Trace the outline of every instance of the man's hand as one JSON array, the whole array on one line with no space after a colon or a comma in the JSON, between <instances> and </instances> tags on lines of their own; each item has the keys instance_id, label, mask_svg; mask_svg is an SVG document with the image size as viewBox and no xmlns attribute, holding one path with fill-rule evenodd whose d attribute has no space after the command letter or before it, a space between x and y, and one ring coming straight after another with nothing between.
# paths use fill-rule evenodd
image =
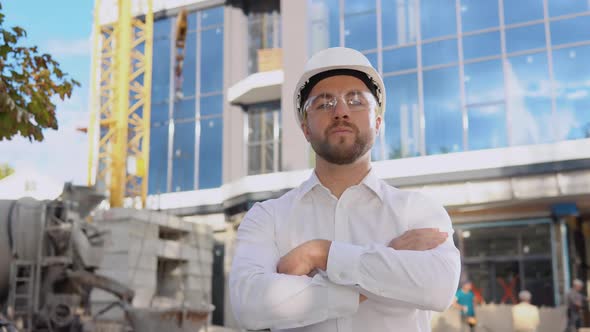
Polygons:
<instances>
[{"instance_id":1,"label":"man's hand","mask_svg":"<svg viewBox=\"0 0 590 332\"><path fill-rule=\"evenodd\" d=\"M327 259L331 242L331 241L318 239L305 242L293 249L279 260L277 267L277 272L280 273L292 275L311 275L316 268L326 270L327 264Z\"/></svg>"},{"instance_id":2,"label":"man's hand","mask_svg":"<svg viewBox=\"0 0 590 332\"><path fill-rule=\"evenodd\" d=\"M359 294L359 304L367 300L368 299L365 295L361 294Z\"/></svg>"},{"instance_id":3,"label":"man's hand","mask_svg":"<svg viewBox=\"0 0 590 332\"><path fill-rule=\"evenodd\" d=\"M437 228L423 228L419 229L413 229L408 231L391 241L388 246L396 250L408 250L421 251L433 249L445 242L448 237L448 233L439 231Z\"/></svg>"}]
</instances>

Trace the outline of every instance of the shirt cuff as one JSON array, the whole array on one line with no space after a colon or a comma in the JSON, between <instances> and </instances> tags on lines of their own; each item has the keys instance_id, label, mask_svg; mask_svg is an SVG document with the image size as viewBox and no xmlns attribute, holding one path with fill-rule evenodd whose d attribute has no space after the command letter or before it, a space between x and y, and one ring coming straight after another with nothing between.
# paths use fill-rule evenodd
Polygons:
<instances>
[{"instance_id":1,"label":"shirt cuff","mask_svg":"<svg viewBox=\"0 0 590 332\"><path fill-rule=\"evenodd\" d=\"M329 280L337 284L344 285L356 285L360 283L359 272L360 258L364 251L364 250L361 246L345 243L333 241L331 244L328 256L327 267L327 273Z\"/></svg>"},{"instance_id":2,"label":"shirt cuff","mask_svg":"<svg viewBox=\"0 0 590 332\"><path fill-rule=\"evenodd\" d=\"M355 288L346 286L338 285L328 280L329 279L318 274L313 278L315 282L321 284L327 288L327 296L325 300L328 302L323 306L331 312L327 313L329 317L345 317L357 312L359 305L359 300L360 292Z\"/></svg>"}]
</instances>

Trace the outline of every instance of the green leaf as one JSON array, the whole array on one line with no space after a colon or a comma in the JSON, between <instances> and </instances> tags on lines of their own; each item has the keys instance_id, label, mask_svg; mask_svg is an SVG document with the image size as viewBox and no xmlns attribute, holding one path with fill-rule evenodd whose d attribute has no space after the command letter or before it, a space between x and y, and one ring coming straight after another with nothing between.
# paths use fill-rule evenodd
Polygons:
<instances>
[{"instance_id":1,"label":"green leaf","mask_svg":"<svg viewBox=\"0 0 590 332\"><path fill-rule=\"evenodd\" d=\"M3 57L1 58L6 59L7 54L12 50L10 46L6 45L2 45L1 47L0 45L0 57Z\"/></svg>"},{"instance_id":2,"label":"green leaf","mask_svg":"<svg viewBox=\"0 0 590 332\"><path fill-rule=\"evenodd\" d=\"M12 28L12 29L17 36L17 37L21 37L25 36L26 38L26 31L22 28L18 26L16 26Z\"/></svg>"},{"instance_id":3,"label":"green leaf","mask_svg":"<svg viewBox=\"0 0 590 332\"><path fill-rule=\"evenodd\" d=\"M2 32L5 43L9 44L13 44L16 43L17 39L16 36L9 31L7 30L3 30Z\"/></svg>"}]
</instances>

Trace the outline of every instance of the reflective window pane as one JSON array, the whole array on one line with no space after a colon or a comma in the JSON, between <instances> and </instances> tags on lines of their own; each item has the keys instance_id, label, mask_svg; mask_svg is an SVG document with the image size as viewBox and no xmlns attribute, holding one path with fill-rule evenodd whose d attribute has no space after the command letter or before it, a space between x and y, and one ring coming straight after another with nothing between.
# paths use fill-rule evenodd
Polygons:
<instances>
[{"instance_id":1,"label":"reflective window pane","mask_svg":"<svg viewBox=\"0 0 590 332\"><path fill-rule=\"evenodd\" d=\"M525 289L531 292L531 294L536 294L531 303L539 307L545 306L546 307L552 307L556 305L554 295L555 297L555 292L553 291L554 281L551 259L538 259L534 260L526 261L524 265L524 283ZM542 243L546 243L544 240Z\"/></svg>"},{"instance_id":2,"label":"reflective window pane","mask_svg":"<svg viewBox=\"0 0 590 332\"><path fill-rule=\"evenodd\" d=\"M253 145L248 145L248 175L263 174L270 173L274 171L274 142L264 142Z\"/></svg>"},{"instance_id":3,"label":"reflective window pane","mask_svg":"<svg viewBox=\"0 0 590 332\"><path fill-rule=\"evenodd\" d=\"M377 46L377 38L376 16L375 12L365 14L357 14L345 17L344 21L345 31L345 46L347 47L356 49L361 51L364 50L375 49Z\"/></svg>"},{"instance_id":4,"label":"reflective window pane","mask_svg":"<svg viewBox=\"0 0 590 332\"><path fill-rule=\"evenodd\" d=\"M466 101L468 105L501 101L504 99L504 80L501 60L493 60L468 64L464 65L464 77L465 83Z\"/></svg>"},{"instance_id":5,"label":"reflective window pane","mask_svg":"<svg viewBox=\"0 0 590 332\"><path fill-rule=\"evenodd\" d=\"M201 48L201 71L200 75L201 89L201 93L220 91L223 89L223 28L219 27L203 31L201 45L206 45Z\"/></svg>"},{"instance_id":6,"label":"reflective window pane","mask_svg":"<svg viewBox=\"0 0 590 332\"><path fill-rule=\"evenodd\" d=\"M201 13L201 27L205 27L213 25L218 25L223 24L224 14L224 7L222 6L217 6L219 7L214 7L209 9L203 10Z\"/></svg>"},{"instance_id":7,"label":"reflective window pane","mask_svg":"<svg viewBox=\"0 0 590 332\"><path fill-rule=\"evenodd\" d=\"M557 98L557 117L555 123L556 127L557 139L561 140L568 139L590 138L590 65L590 46L581 46L579 47L555 50L553 52L553 63L555 82L555 91Z\"/></svg>"},{"instance_id":8,"label":"reflective window pane","mask_svg":"<svg viewBox=\"0 0 590 332\"><path fill-rule=\"evenodd\" d=\"M166 101L169 97L170 71L171 60L170 47L170 39L155 39L153 45L153 53L152 76L152 91L151 98L153 103Z\"/></svg>"},{"instance_id":9,"label":"reflective window pane","mask_svg":"<svg viewBox=\"0 0 590 332\"><path fill-rule=\"evenodd\" d=\"M551 37L551 41L553 45L557 45L590 40L590 16L581 16L574 18L556 21L550 23Z\"/></svg>"},{"instance_id":10,"label":"reflective window pane","mask_svg":"<svg viewBox=\"0 0 590 332\"><path fill-rule=\"evenodd\" d=\"M200 116L202 117L212 115L221 115L223 112L223 103L222 99L223 97L222 93L217 95L213 95L204 97L201 97L200 102Z\"/></svg>"},{"instance_id":11,"label":"reflective window pane","mask_svg":"<svg viewBox=\"0 0 590 332\"><path fill-rule=\"evenodd\" d=\"M344 13L346 14L363 13L369 11L375 11L376 7L376 1L374 0L345 0L344 3Z\"/></svg>"},{"instance_id":12,"label":"reflective window pane","mask_svg":"<svg viewBox=\"0 0 590 332\"><path fill-rule=\"evenodd\" d=\"M261 172L262 166L261 157L260 159L262 148L263 147L259 144L255 144L257 145L252 145L248 146L248 175L253 175L262 173Z\"/></svg>"},{"instance_id":13,"label":"reflective window pane","mask_svg":"<svg viewBox=\"0 0 590 332\"><path fill-rule=\"evenodd\" d=\"M198 12L192 12L187 14L187 21L188 31L196 31L197 29L197 18Z\"/></svg>"},{"instance_id":14,"label":"reflective window pane","mask_svg":"<svg viewBox=\"0 0 590 332\"><path fill-rule=\"evenodd\" d=\"M195 115L195 110L196 104L194 96L193 98L176 100L174 104L174 119L195 119L196 113Z\"/></svg>"},{"instance_id":15,"label":"reflective window pane","mask_svg":"<svg viewBox=\"0 0 590 332\"><path fill-rule=\"evenodd\" d=\"M508 29L506 31L506 48L508 53L510 53L539 48L546 48L545 29L544 24L539 24L535 25Z\"/></svg>"},{"instance_id":16,"label":"reflective window pane","mask_svg":"<svg viewBox=\"0 0 590 332\"><path fill-rule=\"evenodd\" d=\"M222 160L223 138L223 124L222 117L212 118L200 120L200 138L199 161L199 189L215 188L221 186L222 182Z\"/></svg>"},{"instance_id":17,"label":"reflective window pane","mask_svg":"<svg viewBox=\"0 0 590 332\"><path fill-rule=\"evenodd\" d=\"M280 170L280 164L281 144L280 139L281 135L280 124L280 101L267 102L251 105L247 108L248 130L247 137L248 135L248 175L261 174L275 172ZM275 140L275 131L278 131L278 136ZM278 149L275 151L275 143Z\"/></svg>"},{"instance_id":18,"label":"reflective window pane","mask_svg":"<svg viewBox=\"0 0 590 332\"><path fill-rule=\"evenodd\" d=\"M310 54L314 54L321 50L326 48L339 46L340 43L339 38L340 34L339 23L339 9L338 0L313 0L310 5L309 13L310 17Z\"/></svg>"},{"instance_id":19,"label":"reflective window pane","mask_svg":"<svg viewBox=\"0 0 590 332\"><path fill-rule=\"evenodd\" d=\"M250 12L248 15L248 55L249 53L248 64L249 74L259 72L259 64L258 53L260 49L281 48L281 32L280 15L275 11L272 12ZM278 4L278 2L273 2L274 4ZM223 33L220 38L223 39Z\"/></svg>"},{"instance_id":20,"label":"reflective window pane","mask_svg":"<svg viewBox=\"0 0 590 332\"><path fill-rule=\"evenodd\" d=\"M417 61L416 46L411 46L409 47L400 48L392 50L383 51L383 71L384 73L410 69L413 69L417 67Z\"/></svg>"},{"instance_id":21,"label":"reflective window pane","mask_svg":"<svg viewBox=\"0 0 590 332\"><path fill-rule=\"evenodd\" d=\"M449 35L456 35L456 21L455 0L420 0L421 33L422 39L423 40Z\"/></svg>"},{"instance_id":22,"label":"reflective window pane","mask_svg":"<svg viewBox=\"0 0 590 332\"><path fill-rule=\"evenodd\" d=\"M498 1L493 1L487 0L483 1L479 0L462 0L460 5L462 24L462 31L465 32L475 31L488 28L499 26L499 22L498 9L499 11Z\"/></svg>"},{"instance_id":23,"label":"reflective window pane","mask_svg":"<svg viewBox=\"0 0 590 332\"><path fill-rule=\"evenodd\" d=\"M508 98L507 96L510 126L510 145L517 145L547 143L553 140L551 112L551 93L546 52L535 54L508 58L507 79L506 79Z\"/></svg>"},{"instance_id":24,"label":"reflective window pane","mask_svg":"<svg viewBox=\"0 0 590 332\"><path fill-rule=\"evenodd\" d=\"M547 239L549 239L551 235L550 234L549 224L538 224L536 225L531 225L526 231L522 233L522 246L521 250L522 254L527 255L547 255L551 254L551 247L547 245Z\"/></svg>"},{"instance_id":25,"label":"reflective window pane","mask_svg":"<svg viewBox=\"0 0 590 332\"><path fill-rule=\"evenodd\" d=\"M454 63L458 61L458 56L457 39L449 39L451 40L446 40L423 44L422 49L422 65L425 67L444 64Z\"/></svg>"},{"instance_id":26,"label":"reflective window pane","mask_svg":"<svg viewBox=\"0 0 590 332\"><path fill-rule=\"evenodd\" d=\"M417 0L399 0L397 1L382 1L381 5L382 11L382 30L383 46L402 45L415 42L416 41L417 27L416 17L417 7Z\"/></svg>"},{"instance_id":27,"label":"reflective window pane","mask_svg":"<svg viewBox=\"0 0 590 332\"><path fill-rule=\"evenodd\" d=\"M195 158L194 154L195 144L195 121L190 121L186 122L176 122L174 129L174 136L172 156L172 191L179 191L194 190L194 166Z\"/></svg>"},{"instance_id":28,"label":"reflective window pane","mask_svg":"<svg viewBox=\"0 0 590 332\"><path fill-rule=\"evenodd\" d=\"M151 126L150 131L150 149L149 168L148 191L149 195L167 192L167 173L168 169L167 165L168 155L168 124L165 123L160 125Z\"/></svg>"},{"instance_id":29,"label":"reflective window pane","mask_svg":"<svg viewBox=\"0 0 590 332\"><path fill-rule=\"evenodd\" d=\"M463 47L464 59L468 60L482 57L498 55L501 53L501 42L500 35L499 31L490 32L481 34L465 36L463 38Z\"/></svg>"},{"instance_id":30,"label":"reflective window pane","mask_svg":"<svg viewBox=\"0 0 590 332\"><path fill-rule=\"evenodd\" d=\"M197 32L192 32L187 34L186 44L185 49L185 59L184 59L182 75L180 83L182 87L182 93L184 97L194 96L196 92L196 57L197 51L196 46Z\"/></svg>"},{"instance_id":31,"label":"reflective window pane","mask_svg":"<svg viewBox=\"0 0 590 332\"><path fill-rule=\"evenodd\" d=\"M151 112L150 119L152 124L155 123L163 123L169 119L169 105L166 101L166 103L159 102L161 103L153 103L151 106Z\"/></svg>"},{"instance_id":32,"label":"reflective window pane","mask_svg":"<svg viewBox=\"0 0 590 332\"><path fill-rule=\"evenodd\" d=\"M590 2L583 0L548 0L549 10L549 15L553 17L558 16L576 13L588 11L590 10Z\"/></svg>"},{"instance_id":33,"label":"reflective window pane","mask_svg":"<svg viewBox=\"0 0 590 332\"><path fill-rule=\"evenodd\" d=\"M516 1L503 1L504 13L504 20L505 24L512 24L519 23L536 20L543 19L543 0L520 0Z\"/></svg>"},{"instance_id":34,"label":"reflective window pane","mask_svg":"<svg viewBox=\"0 0 590 332\"><path fill-rule=\"evenodd\" d=\"M254 111L248 111L248 122L249 126L248 139L248 143L258 143L275 139L274 138L274 113L272 109L259 108L261 109Z\"/></svg>"},{"instance_id":35,"label":"reflective window pane","mask_svg":"<svg viewBox=\"0 0 590 332\"><path fill-rule=\"evenodd\" d=\"M424 105L426 148L427 154L434 154L463 151L463 147L462 140L463 132L461 107L459 101L459 76L457 66L448 68L425 71L423 75L424 97Z\"/></svg>"},{"instance_id":36,"label":"reflective window pane","mask_svg":"<svg viewBox=\"0 0 590 332\"><path fill-rule=\"evenodd\" d=\"M506 114L504 104L499 104L491 105L480 107L468 108L468 142L469 150L478 150L483 149L504 147L507 145Z\"/></svg>"},{"instance_id":37,"label":"reflective window pane","mask_svg":"<svg viewBox=\"0 0 590 332\"><path fill-rule=\"evenodd\" d=\"M171 17L167 17L162 19L154 20L153 27L153 35L154 39L169 38L172 30L171 29L173 19Z\"/></svg>"},{"instance_id":38,"label":"reflective window pane","mask_svg":"<svg viewBox=\"0 0 590 332\"><path fill-rule=\"evenodd\" d=\"M383 126L385 159L393 159L403 157L419 155L420 125L420 113L419 113L417 92L418 88L417 78L417 74L413 73L399 76L386 77L384 81L388 98L388 109L385 114L385 126Z\"/></svg>"}]
</instances>

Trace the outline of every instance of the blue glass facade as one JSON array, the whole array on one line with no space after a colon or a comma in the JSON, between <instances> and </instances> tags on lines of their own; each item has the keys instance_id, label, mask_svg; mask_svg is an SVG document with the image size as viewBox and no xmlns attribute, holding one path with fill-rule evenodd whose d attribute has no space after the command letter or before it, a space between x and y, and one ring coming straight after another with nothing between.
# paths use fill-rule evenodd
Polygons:
<instances>
[{"instance_id":1,"label":"blue glass facade","mask_svg":"<svg viewBox=\"0 0 590 332\"><path fill-rule=\"evenodd\" d=\"M384 76L388 97L385 125L373 151L374 160L552 142L590 137L590 66L586 65L590 60L590 5L587 1L565 0L480 1L476 0L400 0L396 1L374 0L310 0L312 11L312 24L325 26L327 31L324 36L315 30L309 37L312 51L331 46L345 46L361 50Z\"/></svg>"},{"instance_id":2,"label":"blue glass facade","mask_svg":"<svg viewBox=\"0 0 590 332\"><path fill-rule=\"evenodd\" d=\"M219 187L222 182L221 166L222 162L223 122L223 7L216 7L191 13L187 17L188 28L182 76L180 80L174 77L173 72L175 55L174 40L175 17L160 18L154 22L154 36L151 131L150 148L150 167L148 193L152 194ZM179 91L175 91L176 84Z\"/></svg>"}]
</instances>

